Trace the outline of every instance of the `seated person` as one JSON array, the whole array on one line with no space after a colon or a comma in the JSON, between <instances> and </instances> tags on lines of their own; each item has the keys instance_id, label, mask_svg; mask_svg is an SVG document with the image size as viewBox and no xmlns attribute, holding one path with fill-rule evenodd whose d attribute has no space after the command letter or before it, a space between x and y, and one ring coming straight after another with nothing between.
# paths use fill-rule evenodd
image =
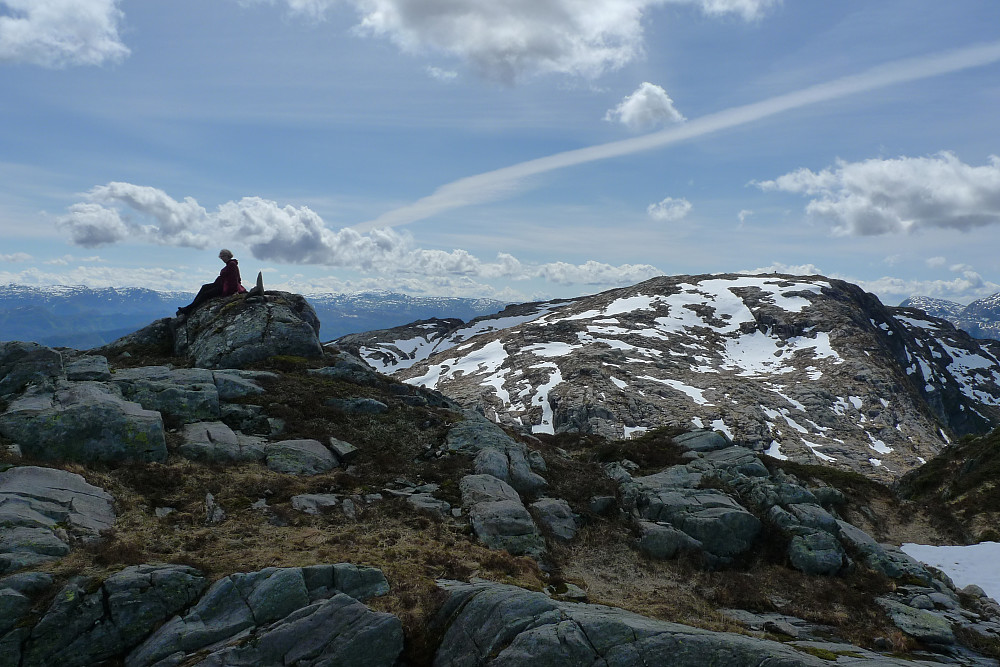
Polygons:
<instances>
[{"instance_id":1,"label":"seated person","mask_svg":"<svg viewBox=\"0 0 1000 667\"><path fill-rule=\"evenodd\" d=\"M225 267L221 270L219 277L212 283L203 285L191 304L177 309L177 317L188 315L211 298L227 296L238 293L245 293L246 289L242 286L240 273L237 260L233 257L233 253L226 248L219 251L219 258L225 263Z\"/></svg>"}]
</instances>

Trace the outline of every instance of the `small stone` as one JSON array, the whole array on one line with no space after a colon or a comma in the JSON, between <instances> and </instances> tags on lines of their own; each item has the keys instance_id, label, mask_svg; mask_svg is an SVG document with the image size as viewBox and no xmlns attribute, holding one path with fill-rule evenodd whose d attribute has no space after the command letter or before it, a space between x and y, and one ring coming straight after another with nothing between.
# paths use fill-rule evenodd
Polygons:
<instances>
[{"instance_id":1,"label":"small stone","mask_svg":"<svg viewBox=\"0 0 1000 667\"><path fill-rule=\"evenodd\" d=\"M604 514L612 509L615 505L616 500L614 496L594 496L589 501L588 506L591 511L596 514Z\"/></svg>"},{"instance_id":2,"label":"small stone","mask_svg":"<svg viewBox=\"0 0 1000 667\"><path fill-rule=\"evenodd\" d=\"M163 518L175 512L177 510L172 507L158 507L154 509L154 513L157 518Z\"/></svg>"},{"instance_id":3,"label":"small stone","mask_svg":"<svg viewBox=\"0 0 1000 667\"><path fill-rule=\"evenodd\" d=\"M357 512L355 504L351 499L344 499L342 503L342 511L346 517L352 520L357 520Z\"/></svg>"},{"instance_id":4,"label":"small stone","mask_svg":"<svg viewBox=\"0 0 1000 667\"><path fill-rule=\"evenodd\" d=\"M345 441L330 437L328 446L331 451L343 465L350 463L355 459L359 451L355 446Z\"/></svg>"},{"instance_id":5,"label":"small stone","mask_svg":"<svg viewBox=\"0 0 1000 667\"><path fill-rule=\"evenodd\" d=\"M764 631L770 633L783 635L794 638L798 638L800 634L799 629L787 622L782 620L766 620L763 626Z\"/></svg>"},{"instance_id":6,"label":"small stone","mask_svg":"<svg viewBox=\"0 0 1000 667\"><path fill-rule=\"evenodd\" d=\"M215 501L214 497L211 493L207 493L205 498L206 518L205 523L209 525L219 524L226 519L226 513Z\"/></svg>"}]
</instances>

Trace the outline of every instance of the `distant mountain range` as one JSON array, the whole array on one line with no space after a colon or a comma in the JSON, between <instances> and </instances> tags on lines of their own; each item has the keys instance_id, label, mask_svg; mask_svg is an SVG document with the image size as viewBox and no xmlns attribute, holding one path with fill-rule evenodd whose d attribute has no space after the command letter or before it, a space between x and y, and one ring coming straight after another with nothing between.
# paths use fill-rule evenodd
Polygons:
<instances>
[{"instance_id":1,"label":"distant mountain range","mask_svg":"<svg viewBox=\"0 0 1000 667\"><path fill-rule=\"evenodd\" d=\"M955 435L986 432L1000 421L1000 341L974 339L948 321L911 308L889 308L855 285L818 276L715 275L661 277L630 287L574 299L511 306L500 313L468 322L429 320L402 327L342 337L334 343L355 352L379 370L411 384L431 387L501 424L530 433L580 432L625 439L660 426L705 427L725 432L735 440L778 459L841 465L887 481L933 457Z\"/></svg>"},{"instance_id":2,"label":"distant mountain range","mask_svg":"<svg viewBox=\"0 0 1000 667\"><path fill-rule=\"evenodd\" d=\"M913 296L903 301L899 307L920 309L930 315L944 319L977 338L987 338L1000 340L1000 292L973 302L966 306L946 300L923 296Z\"/></svg>"},{"instance_id":3,"label":"distant mountain range","mask_svg":"<svg viewBox=\"0 0 1000 667\"><path fill-rule=\"evenodd\" d=\"M81 286L32 287L11 284L0 287L0 340L18 340L38 342L48 346L87 349L108 343L145 326L154 320L173 315L177 307L190 302L194 295L187 292L163 292L140 288L111 288L93 289ZM351 333L393 327L416 320L431 318L451 318L470 319L501 310L507 304L496 300L441 297L415 297L389 292L368 292L353 294L320 294L306 295L321 320L321 337L328 340Z\"/></svg>"}]
</instances>

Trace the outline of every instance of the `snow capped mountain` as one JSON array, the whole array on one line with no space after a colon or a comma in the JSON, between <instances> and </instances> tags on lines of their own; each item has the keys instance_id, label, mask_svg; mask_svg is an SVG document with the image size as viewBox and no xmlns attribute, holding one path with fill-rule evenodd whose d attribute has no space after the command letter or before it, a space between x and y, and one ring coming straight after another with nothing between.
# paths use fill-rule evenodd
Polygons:
<instances>
[{"instance_id":1,"label":"snow capped mountain","mask_svg":"<svg viewBox=\"0 0 1000 667\"><path fill-rule=\"evenodd\" d=\"M108 288L94 289L81 286L55 286L42 288L11 284L0 287L0 340L18 340L33 341L52 346L66 346L85 349L106 343L148 324L151 320L171 315L177 307L189 301L194 294L178 292L161 292L140 288Z\"/></svg>"},{"instance_id":2,"label":"snow capped mountain","mask_svg":"<svg viewBox=\"0 0 1000 667\"><path fill-rule=\"evenodd\" d=\"M974 340L948 323L915 310L888 308L854 285L822 277L713 275L661 277L634 286L572 300L523 305L465 324L437 321L339 339L338 344L355 350L374 366L411 384L433 387L466 404L476 405L497 422L537 433L577 431L624 438L667 423L712 428L775 457L848 466L878 477L893 478L931 457L955 434L988 430L1000 415L1000 343Z\"/></svg>"},{"instance_id":3,"label":"snow capped mountain","mask_svg":"<svg viewBox=\"0 0 1000 667\"><path fill-rule=\"evenodd\" d=\"M85 349L105 344L144 326L153 320L173 315L177 307L190 302L194 295L186 292L162 292L140 288L108 288L94 289L81 286L55 286L41 288L12 284L0 288L0 340L26 340L53 346L64 346ZM396 326L418 319L437 317L471 318L500 310L506 304L495 300L443 297L416 297L388 292L366 292L351 294L314 294L307 297L321 319L323 336L333 338L352 332Z\"/></svg>"},{"instance_id":4,"label":"snow capped mountain","mask_svg":"<svg viewBox=\"0 0 1000 667\"><path fill-rule=\"evenodd\" d=\"M1000 293L974 301L967 306L945 300L922 296L913 296L903 301L899 306L920 309L932 316L945 319L976 338L1000 339Z\"/></svg>"},{"instance_id":5,"label":"snow capped mountain","mask_svg":"<svg viewBox=\"0 0 1000 667\"><path fill-rule=\"evenodd\" d=\"M965 307L960 304L947 300L924 296L911 296L898 305L901 308L913 308L923 310L926 314L936 317L949 320L953 322L961 318Z\"/></svg>"}]
</instances>

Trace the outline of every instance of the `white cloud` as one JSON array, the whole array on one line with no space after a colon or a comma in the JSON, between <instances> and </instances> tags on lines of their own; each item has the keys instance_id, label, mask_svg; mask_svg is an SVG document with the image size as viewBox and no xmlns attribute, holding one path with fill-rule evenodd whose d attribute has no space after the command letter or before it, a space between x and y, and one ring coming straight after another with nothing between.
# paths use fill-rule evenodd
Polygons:
<instances>
[{"instance_id":1,"label":"white cloud","mask_svg":"<svg viewBox=\"0 0 1000 667\"><path fill-rule=\"evenodd\" d=\"M883 263L889 266L894 266L900 262L903 257L899 254L893 254L883 258Z\"/></svg>"},{"instance_id":2,"label":"white cloud","mask_svg":"<svg viewBox=\"0 0 1000 667\"><path fill-rule=\"evenodd\" d=\"M126 241L182 247L247 246L254 258L288 264L303 264L352 269L392 276L416 276L426 283L442 277L453 289L460 278L481 280L500 279L524 280L539 278L560 284L625 285L662 273L650 265L610 265L592 261L576 265L561 262L529 266L508 253L499 253L494 261L484 261L462 249L446 250L414 248L411 236L389 229L378 229L365 233L349 228L331 231L319 215L307 207L283 206L255 196L227 202L210 212L189 196L180 202L158 188L115 182L93 188L85 201L69 207L69 213L58 220L59 227L69 233L75 244L91 247Z\"/></svg>"},{"instance_id":3,"label":"white cloud","mask_svg":"<svg viewBox=\"0 0 1000 667\"><path fill-rule=\"evenodd\" d=\"M641 264L637 265L626 264L619 266L615 266L591 260L581 265L574 265L562 262L549 263L542 265L535 270L534 274L551 282L567 284L615 285L631 285L657 276L664 275L664 272L650 265Z\"/></svg>"},{"instance_id":4,"label":"white cloud","mask_svg":"<svg viewBox=\"0 0 1000 667\"><path fill-rule=\"evenodd\" d=\"M670 0L674 2L684 2L698 5L705 14L712 15L722 15L732 13L738 14L748 21L760 19L769 8L779 5L782 0Z\"/></svg>"},{"instance_id":5,"label":"white cloud","mask_svg":"<svg viewBox=\"0 0 1000 667\"><path fill-rule=\"evenodd\" d=\"M755 20L780 0L501 0L465 2L453 0L284 0L292 13L320 20L333 6L352 5L360 17L356 32L389 39L404 52L415 54L428 52L445 53L470 64L487 78L508 83L530 76L553 73L594 78L610 70L615 70L643 56L643 22L649 9L669 3L692 4L708 15L736 14L747 20ZM277 0L255 0L273 3ZM244 5L254 0L241 0Z\"/></svg>"},{"instance_id":6,"label":"white cloud","mask_svg":"<svg viewBox=\"0 0 1000 667\"><path fill-rule=\"evenodd\" d=\"M738 218L740 226L744 225L746 219L754 215L754 211L747 209L741 209L738 214Z\"/></svg>"},{"instance_id":7,"label":"white cloud","mask_svg":"<svg viewBox=\"0 0 1000 667\"><path fill-rule=\"evenodd\" d=\"M663 124L684 122L685 118L674 106L673 101L662 87L648 82L643 82L633 93L627 96L613 109L607 111L604 120L613 122L617 121L634 130L647 130Z\"/></svg>"},{"instance_id":8,"label":"white cloud","mask_svg":"<svg viewBox=\"0 0 1000 667\"><path fill-rule=\"evenodd\" d=\"M684 198L676 199L668 197L655 204L650 204L647 208L647 214L656 221L675 222L681 220L692 210L692 204Z\"/></svg>"},{"instance_id":9,"label":"white cloud","mask_svg":"<svg viewBox=\"0 0 1000 667\"><path fill-rule=\"evenodd\" d=\"M810 263L806 264L793 265L789 265L779 262L773 262L770 266L762 267L744 271L741 273L756 274L766 274L775 273L806 276L807 275L826 275L821 269Z\"/></svg>"},{"instance_id":10,"label":"white cloud","mask_svg":"<svg viewBox=\"0 0 1000 667\"><path fill-rule=\"evenodd\" d=\"M788 111L905 82L910 82L994 63L1000 60L1000 41L963 49L896 61L852 75L753 103L706 115L679 125L637 137L558 153L456 180L441 186L431 194L412 203L389 211L372 220L356 225L356 229L397 226L428 218L439 213L466 206L499 200L518 193L527 179L550 171L661 148L680 142L741 126Z\"/></svg>"},{"instance_id":11,"label":"white cloud","mask_svg":"<svg viewBox=\"0 0 1000 667\"><path fill-rule=\"evenodd\" d=\"M431 78L446 82L455 80L458 76L457 72L449 70L445 70L441 68L433 66L426 67L426 71Z\"/></svg>"},{"instance_id":12,"label":"white cloud","mask_svg":"<svg viewBox=\"0 0 1000 667\"><path fill-rule=\"evenodd\" d=\"M12 263L25 262L33 259L31 255L21 252L10 254L0 254L0 262Z\"/></svg>"},{"instance_id":13,"label":"white cloud","mask_svg":"<svg viewBox=\"0 0 1000 667\"><path fill-rule=\"evenodd\" d=\"M873 159L852 163L838 161L836 166L816 173L804 168L758 184L761 189L789 192L813 197L806 206L807 214L831 222L836 235L875 235L918 231L929 228L941 228L967 231L982 226L1000 223L1000 158L991 155L987 165L977 167L965 164L949 151L928 157L883 159Z\"/></svg>"},{"instance_id":14,"label":"white cloud","mask_svg":"<svg viewBox=\"0 0 1000 667\"><path fill-rule=\"evenodd\" d=\"M963 272L961 276L950 280L916 280L885 276L871 281L837 273L827 273L812 264L791 265L775 262L768 266L746 271L741 273L760 274L775 273L793 275L820 275L856 284L865 290L876 294L884 304L894 305L913 295L929 296L961 302L967 302L1000 292L1000 284L985 280L977 273L970 269Z\"/></svg>"},{"instance_id":15,"label":"white cloud","mask_svg":"<svg viewBox=\"0 0 1000 667\"><path fill-rule=\"evenodd\" d=\"M122 61L129 54L129 49L120 41L118 30L123 15L117 6L119 0L0 0L0 63L20 63L54 67L63 67L73 65L97 65Z\"/></svg>"},{"instance_id":16,"label":"white cloud","mask_svg":"<svg viewBox=\"0 0 1000 667\"><path fill-rule=\"evenodd\" d=\"M930 268L940 268L944 267L947 263L946 258L941 256L935 256L925 260L925 264Z\"/></svg>"},{"instance_id":17,"label":"white cloud","mask_svg":"<svg viewBox=\"0 0 1000 667\"><path fill-rule=\"evenodd\" d=\"M978 273L970 271L952 280L911 280L892 277L884 277L869 281L862 280L854 281L865 290L876 293L884 303L895 304L913 295L930 296L960 302L967 302L1000 292L1000 284L984 280Z\"/></svg>"},{"instance_id":18,"label":"white cloud","mask_svg":"<svg viewBox=\"0 0 1000 667\"><path fill-rule=\"evenodd\" d=\"M459 2L436 0L352 0L361 15L359 32L388 38L406 53L431 51L448 53L470 63L487 78L507 82L535 74L558 73L591 78L621 67L638 57L642 51L642 19L644 10L656 0L493 0L489 2Z\"/></svg>"}]
</instances>

